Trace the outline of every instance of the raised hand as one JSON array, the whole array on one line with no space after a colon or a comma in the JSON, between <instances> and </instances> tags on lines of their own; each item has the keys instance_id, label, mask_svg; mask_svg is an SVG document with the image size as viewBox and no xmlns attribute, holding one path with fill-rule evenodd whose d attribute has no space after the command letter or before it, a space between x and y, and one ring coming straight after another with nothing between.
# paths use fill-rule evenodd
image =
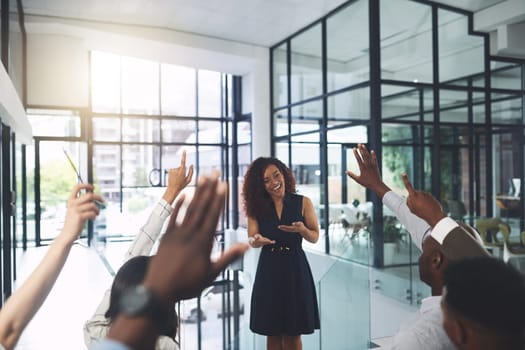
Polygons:
<instances>
[{"instance_id":1,"label":"raised hand","mask_svg":"<svg viewBox=\"0 0 525 350\"><path fill-rule=\"evenodd\" d=\"M186 153L185 149L182 153L181 162L179 167L170 169L168 171L168 185L165 192L163 197L167 202L171 204L179 193L191 182L194 168L191 164L187 170L186 163Z\"/></svg>"},{"instance_id":2,"label":"raised hand","mask_svg":"<svg viewBox=\"0 0 525 350\"><path fill-rule=\"evenodd\" d=\"M93 193L93 185L80 183L74 186L67 201L67 210L64 223L61 234L71 242L75 241L81 233L86 221L95 219L98 214L100 209L96 204L95 201L104 202L103 198L99 195ZM85 189L85 194L80 192Z\"/></svg>"},{"instance_id":3,"label":"raised hand","mask_svg":"<svg viewBox=\"0 0 525 350\"><path fill-rule=\"evenodd\" d=\"M405 172L402 176L403 181L408 192L407 205L411 212L424 220L433 228L440 220L446 216L439 202L432 194L423 191L415 190L409 180Z\"/></svg>"},{"instance_id":4,"label":"raised hand","mask_svg":"<svg viewBox=\"0 0 525 350\"><path fill-rule=\"evenodd\" d=\"M376 155L373 150L369 152L364 144L358 144L357 148L352 149L359 167L360 174L358 175L353 172L348 170L346 174L359 184L371 190L381 198L387 192L391 189L383 182L380 174Z\"/></svg>"},{"instance_id":5,"label":"raised hand","mask_svg":"<svg viewBox=\"0 0 525 350\"><path fill-rule=\"evenodd\" d=\"M164 302L169 303L197 296L205 286L209 285L226 266L243 255L249 246L241 243L235 245L229 249L216 261L211 261L210 256L214 241L214 236L218 220L224 205L226 193L226 184L219 181L218 175L209 177L201 177L198 184L193 198L187 209L185 217L179 226L176 222L176 215L172 215L166 232L160 244L156 255L152 258L144 284L159 296Z\"/></svg>"}]
</instances>

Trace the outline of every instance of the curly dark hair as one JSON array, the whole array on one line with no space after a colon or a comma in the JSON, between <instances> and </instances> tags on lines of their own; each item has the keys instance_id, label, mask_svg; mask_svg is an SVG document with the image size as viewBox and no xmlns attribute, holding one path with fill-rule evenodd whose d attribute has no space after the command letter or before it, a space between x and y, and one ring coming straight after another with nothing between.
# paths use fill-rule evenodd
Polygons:
<instances>
[{"instance_id":1,"label":"curly dark hair","mask_svg":"<svg viewBox=\"0 0 525 350\"><path fill-rule=\"evenodd\" d=\"M275 165L283 175L285 183L285 189L286 193L296 193L296 184L295 179L291 171L283 162L276 158L270 157L259 157L251 163L244 177L243 191L242 192L244 209L247 216L252 218L259 219L263 218L269 215L271 208L272 201L270 196L266 191L264 185L264 172L269 165Z\"/></svg>"}]
</instances>

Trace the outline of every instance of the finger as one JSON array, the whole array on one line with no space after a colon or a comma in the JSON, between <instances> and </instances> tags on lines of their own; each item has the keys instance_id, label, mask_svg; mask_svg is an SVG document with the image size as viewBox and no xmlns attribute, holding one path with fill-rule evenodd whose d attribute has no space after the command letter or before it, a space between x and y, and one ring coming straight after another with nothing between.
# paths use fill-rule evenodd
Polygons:
<instances>
[{"instance_id":1,"label":"finger","mask_svg":"<svg viewBox=\"0 0 525 350\"><path fill-rule=\"evenodd\" d=\"M360 169L361 169L363 165L363 161L359 152L357 148L355 146L353 149L354 156L357 162Z\"/></svg>"},{"instance_id":2,"label":"finger","mask_svg":"<svg viewBox=\"0 0 525 350\"><path fill-rule=\"evenodd\" d=\"M203 211L206 211L209 204L209 199L211 195L212 191L212 186L214 186L212 179L208 176L200 176L198 181L193 198L189 204L183 221L185 225L189 225L201 222L201 218L203 215Z\"/></svg>"},{"instance_id":3,"label":"finger","mask_svg":"<svg viewBox=\"0 0 525 350\"><path fill-rule=\"evenodd\" d=\"M187 176L186 177L186 185L187 185L191 182L194 170L194 166L192 165L190 165Z\"/></svg>"},{"instance_id":4,"label":"finger","mask_svg":"<svg viewBox=\"0 0 525 350\"><path fill-rule=\"evenodd\" d=\"M103 198L101 196L93 194L92 192L88 192L83 194L78 197L72 199L76 204L77 205L81 205L81 204L94 202L96 200L100 202L103 202Z\"/></svg>"},{"instance_id":5,"label":"finger","mask_svg":"<svg viewBox=\"0 0 525 350\"><path fill-rule=\"evenodd\" d=\"M80 213L94 210L99 211L99 207L92 201L88 201L84 203L77 203L75 210Z\"/></svg>"},{"instance_id":6,"label":"finger","mask_svg":"<svg viewBox=\"0 0 525 350\"><path fill-rule=\"evenodd\" d=\"M371 159L373 164L377 167L378 165L377 158L376 154L374 150L373 149L370 153L371 155Z\"/></svg>"},{"instance_id":7,"label":"finger","mask_svg":"<svg viewBox=\"0 0 525 350\"><path fill-rule=\"evenodd\" d=\"M94 220L99 215L99 211L97 210L95 211L87 211L81 214L80 216L82 220L83 221L90 220Z\"/></svg>"},{"instance_id":8,"label":"finger","mask_svg":"<svg viewBox=\"0 0 525 350\"><path fill-rule=\"evenodd\" d=\"M72 199L78 197L79 192L83 189L84 189L89 192L93 190L93 185L86 183L80 183L75 185L70 193L70 194L69 198Z\"/></svg>"},{"instance_id":9,"label":"finger","mask_svg":"<svg viewBox=\"0 0 525 350\"><path fill-rule=\"evenodd\" d=\"M248 244L242 243L237 243L224 252L218 260L212 263L211 269L213 277L213 279L230 264L244 255L244 254L249 248Z\"/></svg>"},{"instance_id":10,"label":"finger","mask_svg":"<svg viewBox=\"0 0 525 350\"><path fill-rule=\"evenodd\" d=\"M180 166L181 168L185 168L186 160L186 150L183 150L182 153Z\"/></svg>"},{"instance_id":11,"label":"finger","mask_svg":"<svg viewBox=\"0 0 525 350\"><path fill-rule=\"evenodd\" d=\"M214 233L217 227L218 222L221 214L222 214L225 202L227 187L225 183L219 182L217 185L216 192L213 198L212 196L211 204L206 214L207 219L204 223L202 230L203 233ZM214 243L213 235L208 234L208 236L204 236L205 242L209 245L210 253Z\"/></svg>"},{"instance_id":12,"label":"finger","mask_svg":"<svg viewBox=\"0 0 525 350\"><path fill-rule=\"evenodd\" d=\"M362 159L363 157L364 162L370 162L370 155L365 145L363 144L358 144L359 151L361 155Z\"/></svg>"},{"instance_id":13,"label":"finger","mask_svg":"<svg viewBox=\"0 0 525 350\"><path fill-rule=\"evenodd\" d=\"M407 173L403 173L402 175L402 179L404 183L405 187L410 195L415 193L416 192L409 180L407 175L405 174Z\"/></svg>"},{"instance_id":14,"label":"finger","mask_svg":"<svg viewBox=\"0 0 525 350\"><path fill-rule=\"evenodd\" d=\"M349 170L348 171L347 169L346 174L355 181L357 181L358 176L356 174Z\"/></svg>"}]
</instances>

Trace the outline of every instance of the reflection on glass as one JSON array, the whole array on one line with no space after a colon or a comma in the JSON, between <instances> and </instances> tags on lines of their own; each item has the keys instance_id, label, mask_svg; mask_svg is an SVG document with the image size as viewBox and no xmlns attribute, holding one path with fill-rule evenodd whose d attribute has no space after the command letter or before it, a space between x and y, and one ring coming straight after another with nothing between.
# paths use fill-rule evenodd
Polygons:
<instances>
[{"instance_id":1,"label":"reflection on glass","mask_svg":"<svg viewBox=\"0 0 525 350\"><path fill-rule=\"evenodd\" d=\"M328 92L369 80L369 37L368 10L367 1L361 0L352 3L334 14L327 19L327 78Z\"/></svg>"},{"instance_id":2,"label":"reflection on glass","mask_svg":"<svg viewBox=\"0 0 525 350\"><path fill-rule=\"evenodd\" d=\"M513 89L518 90L522 90L522 82L521 69L520 65L503 63L492 61L491 64L491 88Z\"/></svg>"},{"instance_id":3,"label":"reflection on glass","mask_svg":"<svg viewBox=\"0 0 525 350\"><path fill-rule=\"evenodd\" d=\"M175 65L161 64L161 110L163 115L192 116L196 116L196 71L192 68Z\"/></svg>"},{"instance_id":4,"label":"reflection on glass","mask_svg":"<svg viewBox=\"0 0 525 350\"><path fill-rule=\"evenodd\" d=\"M405 121L419 121L421 116L421 111L432 111L433 107L433 93L431 89L418 88L390 85L382 85L382 119L401 119ZM432 113L430 116L430 120L432 120ZM424 106L420 106L422 102Z\"/></svg>"},{"instance_id":5,"label":"reflection on glass","mask_svg":"<svg viewBox=\"0 0 525 350\"><path fill-rule=\"evenodd\" d=\"M281 136L288 135L288 111L287 109L283 109L278 111L273 114L273 135L276 136Z\"/></svg>"},{"instance_id":6,"label":"reflection on glass","mask_svg":"<svg viewBox=\"0 0 525 350\"><path fill-rule=\"evenodd\" d=\"M521 124L523 121L523 111L522 107L523 95L497 94L491 94L491 117L493 123L516 124Z\"/></svg>"},{"instance_id":7,"label":"reflection on glass","mask_svg":"<svg viewBox=\"0 0 525 350\"><path fill-rule=\"evenodd\" d=\"M406 0L390 0L388 1L380 1L381 55L381 79L387 79L429 83L433 82L432 49L432 27L431 6Z\"/></svg>"},{"instance_id":8,"label":"reflection on glass","mask_svg":"<svg viewBox=\"0 0 525 350\"><path fill-rule=\"evenodd\" d=\"M30 145L26 145L26 157L27 195L27 236L28 242L35 242L35 232L36 228L35 215L36 211L35 204L35 188L34 184L35 178L35 171L31 169L35 169L35 148L33 144L28 144Z\"/></svg>"},{"instance_id":9,"label":"reflection on glass","mask_svg":"<svg viewBox=\"0 0 525 350\"><path fill-rule=\"evenodd\" d=\"M321 57L322 53L321 44L321 24L317 24L298 35L291 40L291 103L312 97L322 95L322 62Z\"/></svg>"},{"instance_id":10,"label":"reflection on glass","mask_svg":"<svg viewBox=\"0 0 525 350\"><path fill-rule=\"evenodd\" d=\"M439 94L440 102L440 121L444 122L463 123L468 123L468 109L467 92L465 91L451 90L441 89Z\"/></svg>"},{"instance_id":11,"label":"reflection on glass","mask_svg":"<svg viewBox=\"0 0 525 350\"><path fill-rule=\"evenodd\" d=\"M288 104L287 62L286 47L286 42L280 46L272 50L273 60L273 78L272 76L273 84L273 106L274 108Z\"/></svg>"},{"instance_id":12,"label":"reflection on glass","mask_svg":"<svg viewBox=\"0 0 525 350\"><path fill-rule=\"evenodd\" d=\"M198 142L202 144L219 144L225 142L222 139L222 124L220 121L214 122L216 121L204 121L200 120L198 124Z\"/></svg>"},{"instance_id":13,"label":"reflection on glass","mask_svg":"<svg viewBox=\"0 0 525 350\"><path fill-rule=\"evenodd\" d=\"M32 135L37 136L72 137L79 137L81 133L81 122L79 112L68 110L53 110L27 109L27 116L32 127Z\"/></svg>"},{"instance_id":14,"label":"reflection on glass","mask_svg":"<svg viewBox=\"0 0 525 350\"><path fill-rule=\"evenodd\" d=\"M470 187L468 174L469 162L467 143L468 137L460 135L466 135L469 130L465 129L458 131L449 130L449 133L460 134L455 136L456 141L454 145L449 147L444 147L440 150L441 154L440 160L441 172L440 182L441 186L441 202L445 211L451 217L457 220L465 220L465 216L469 207L468 203L469 193L469 187ZM451 138L448 134L446 138Z\"/></svg>"},{"instance_id":15,"label":"reflection on glass","mask_svg":"<svg viewBox=\"0 0 525 350\"><path fill-rule=\"evenodd\" d=\"M343 128L329 129L327 133L327 139L329 143L355 143L353 144L362 143L368 143L367 134L367 127L363 125L358 125L356 126L351 126Z\"/></svg>"},{"instance_id":16,"label":"reflection on glass","mask_svg":"<svg viewBox=\"0 0 525 350\"><path fill-rule=\"evenodd\" d=\"M23 230L22 205L22 168L24 165L22 162L22 144L17 142L15 146L15 161L16 169L15 167L16 186L15 191L16 195L15 199L16 209L16 214L15 218L16 222L16 228L15 230L16 234L15 238L16 238L17 247L21 246ZM29 213L28 206L26 206L26 213ZM28 199L27 204L31 203Z\"/></svg>"},{"instance_id":17,"label":"reflection on glass","mask_svg":"<svg viewBox=\"0 0 525 350\"><path fill-rule=\"evenodd\" d=\"M120 147L117 145L99 145L95 144L93 148L93 168L94 183L106 201L116 203L120 203Z\"/></svg>"},{"instance_id":18,"label":"reflection on glass","mask_svg":"<svg viewBox=\"0 0 525 350\"><path fill-rule=\"evenodd\" d=\"M251 144L252 140L252 127L250 122L239 122L237 125L237 141L239 145L246 144Z\"/></svg>"},{"instance_id":19,"label":"reflection on glass","mask_svg":"<svg viewBox=\"0 0 525 350\"><path fill-rule=\"evenodd\" d=\"M309 131L318 130L320 129L320 124L322 120L322 100L317 100L319 101L315 101L295 106L291 110L291 130L292 134Z\"/></svg>"},{"instance_id":20,"label":"reflection on glass","mask_svg":"<svg viewBox=\"0 0 525 350\"><path fill-rule=\"evenodd\" d=\"M299 143L293 143L291 148L292 154L291 169L295 178L296 182L297 193L308 197L312 201L318 220L321 220L320 215L321 194L320 190L321 186L320 160L319 158L320 152L318 143L313 144ZM322 251L324 247L323 239L319 239L317 243L311 243L303 240L303 245L312 249Z\"/></svg>"},{"instance_id":21,"label":"reflection on glass","mask_svg":"<svg viewBox=\"0 0 525 350\"><path fill-rule=\"evenodd\" d=\"M468 16L446 10L438 9L438 22L439 30L438 34L439 40L439 81L457 85L464 85L463 77L484 72L484 40L482 36L469 35ZM483 82L479 81L480 85Z\"/></svg>"},{"instance_id":22,"label":"reflection on glass","mask_svg":"<svg viewBox=\"0 0 525 350\"><path fill-rule=\"evenodd\" d=\"M393 143L412 144L419 136L419 130L417 126L408 127L404 124L388 124L384 123L382 127L382 143Z\"/></svg>"},{"instance_id":23,"label":"reflection on glass","mask_svg":"<svg viewBox=\"0 0 525 350\"><path fill-rule=\"evenodd\" d=\"M91 88L92 107L94 112L105 113L120 113L120 86L120 56L114 54L92 51L91 60Z\"/></svg>"},{"instance_id":24,"label":"reflection on glass","mask_svg":"<svg viewBox=\"0 0 525 350\"><path fill-rule=\"evenodd\" d=\"M123 141L130 142L160 142L160 120L150 119L128 118L123 118L122 123L122 137Z\"/></svg>"},{"instance_id":25,"label":"reflection on glass","mask_svg":"<svg viewBox=\"0 0 525 350\"><path fill-rule=\"evenodd\" d=\"M162 132L162 142L195 142L196 123L195 119L180 119L178 120L164 119L161 126Z\"/></svg>"},{"instance_id":26,"label":"reflection on glass","mask_svg":"<svg viewBox=\"0 0 525 350\"><path fill-rule=\"evenodd\" d=\"M96 141L109 141L116 142L120 141L121 133L120 126L121 122L120 118L92 117L93 139Z\"/></svg>"},{"instance_id":27,"label":"reflection on glass","mask_svg":"<svg viewBox=\"0 0 525 350\"><path fill-rule=\"evenodd\" d=\"M473 102L473 122L476 123L485 123L486 116L485 109L486 111L485 104L485 93L480 93L474 92L472 96Z\"/></svg>"},{"instance_id":28,"label":"reflection on glass","mask_svg":"<svg viewBox=\"0 0 525 350\"><path fill-rule=\"evenodd\" d=\"M221 73L207 70L198 70L198 112L199 116L221 118Z\"/></svg>"},{"instance_id":29,"label":"reflection on glass","mask_svg":"<svg viewBox=\"0 0 525 350\"><path fill-rule=\"evenodd\" d=\"M160 114L159 101L159 63L130 57L122 57L122 112L126 114L145 114L147 115Z\"/></svg>"},{"instance_id":30,"label":"reflection on glass","mask_svg":"<svg viewBox=\"0 0 525 350\"><path fill-rule=\"evenodd\" d=\"M209 174L215 170L221 170L224 162L222 152L222 148L217 146L204 146L200 145L198 149L199 161L199 171L203 174Z\"/></svg>"},{"instance_id":31,"label":"reflection on glass","mask_svg":"<svg viewBox=\"0 0 525 350\"><path fill-rule=\"evenodd\" d=\"M362 120L370 120L370 97L369 87L357 89L341 93L328 97L327 101L328 109L328 126L335 125L337 121Z\"/></svg>"},{"instance_id":32,"label":"reflection on glass","mask_svg":"<svg viewBox=\"0 0 525 350\"><path fill-rule=\"evenodd\" d=\"M290 162L289 156L289 152L290 144L288 143L277 142L275 145L275 150L276 158L280 159L283 163L289 166Z\"/></svg>"},{"instance_id":33,"label":"reflection on glass","mask_svg":"<svg viewBox=\"0 0 525 350\"><path fill-rule=\"evenodd\" d=\"M320 309L322 334L321 341L321 349L337 349L358 350L370 348L371 325L370 312L370 293L369 268L359 264L350 263L343 260L335 260L335 262L323 276L318 285L319 305ZM369 247L365 247L364 256L370 255Z\"/></svg>"},{"instance_id":34,"label":"reflection on glass","mask_svg":"<svg viewBox=\"0 0 525 350\"><path fill-rule=\"evenodd\" d=\"M160 150L158 146L144 145L122 145L122 185L125 187L146 186L150 186L149 176L151 171L159 168L160 154Z\"/></svg>"}]
</instances>

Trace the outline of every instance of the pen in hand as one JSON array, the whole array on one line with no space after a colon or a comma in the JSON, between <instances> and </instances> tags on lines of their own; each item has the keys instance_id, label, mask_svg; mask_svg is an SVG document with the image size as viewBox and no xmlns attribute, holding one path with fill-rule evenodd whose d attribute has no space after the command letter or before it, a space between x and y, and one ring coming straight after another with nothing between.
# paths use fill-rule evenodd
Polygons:
<instances>
[{"instance_id":1,"label":"pen in hand","mask_svg":"<svg viewBox=\"0 0 525 350\"><path fill-rule=\"evenodd\" d=\"M79 183L84 183L80 174L80 173L74 163L65 149L64 147L63 150L63 151L70 164L77 176L77 179ZM105 209L106 207L105 203L97 200L94 200L94 203L101 209Z\"/></svg>"}]
</instances>

